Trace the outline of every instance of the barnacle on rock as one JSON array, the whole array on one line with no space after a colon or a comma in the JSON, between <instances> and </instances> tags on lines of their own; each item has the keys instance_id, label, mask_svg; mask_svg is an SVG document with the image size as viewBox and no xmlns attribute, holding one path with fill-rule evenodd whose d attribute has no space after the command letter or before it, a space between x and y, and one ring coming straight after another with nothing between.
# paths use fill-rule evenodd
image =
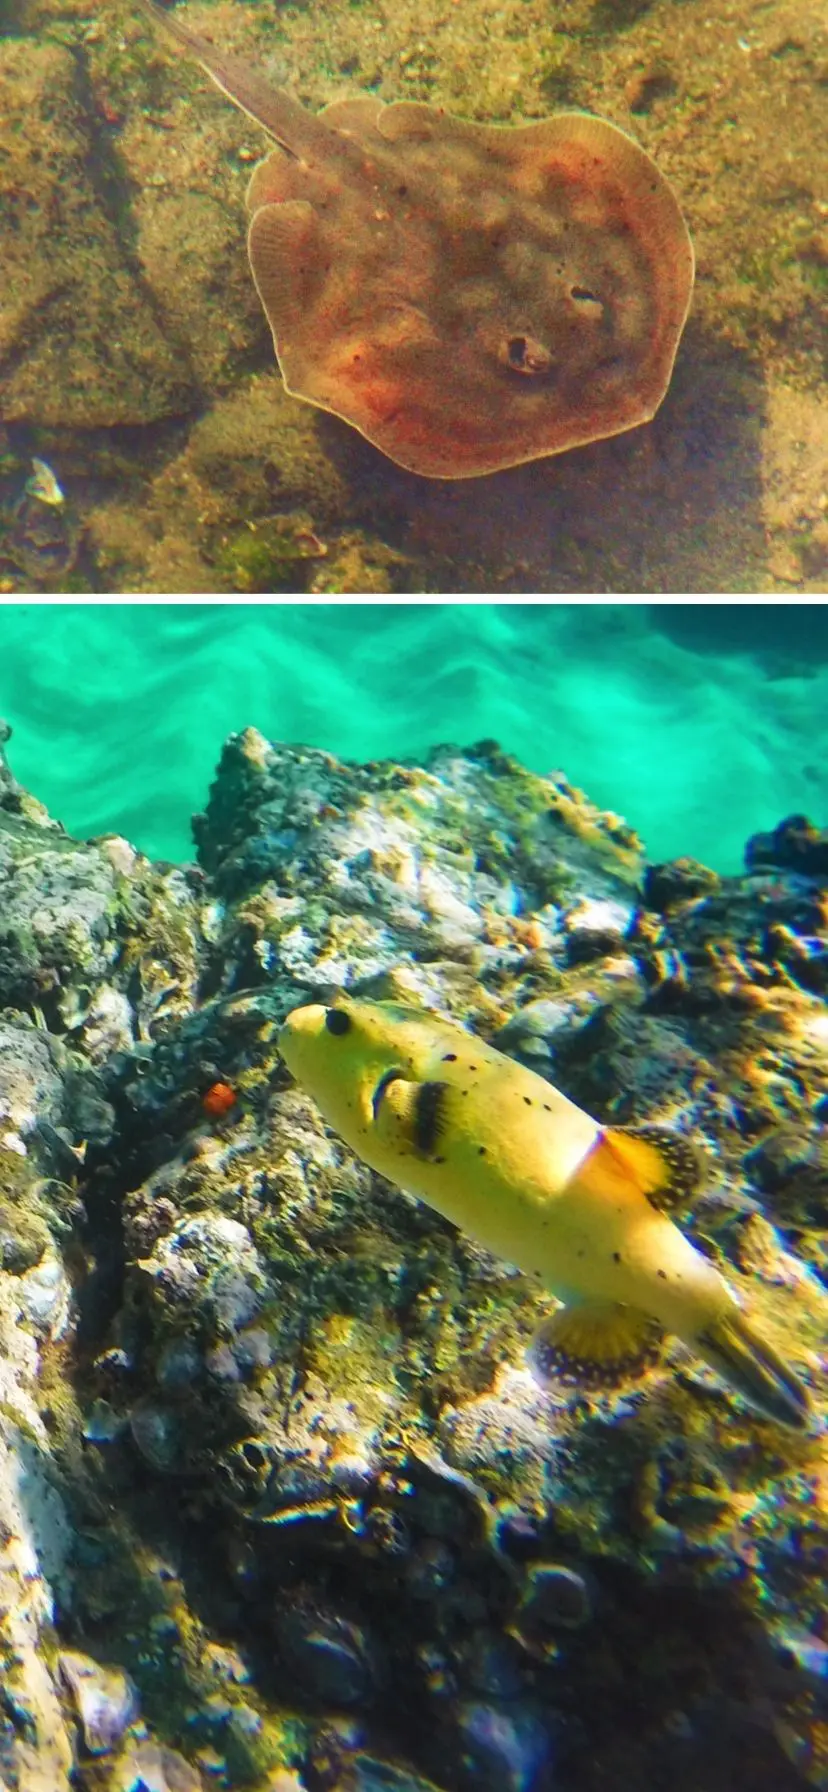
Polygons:
<instances>
[{"instance_id":1,"label":"barnacle on rock","mask_svg":"<svg viewBox=\"0 0 828 1792\"><path fill-rule=\"evenodd\" d=\"M582 1574L562 1564L534 1563L529 1567L519 1603L511 1623L511 1633L531 1653L544 1658L555 1655L559 1632L580 1629L590 1621L592 1606L589 1590Z\"/></svg>"}]
</instances>

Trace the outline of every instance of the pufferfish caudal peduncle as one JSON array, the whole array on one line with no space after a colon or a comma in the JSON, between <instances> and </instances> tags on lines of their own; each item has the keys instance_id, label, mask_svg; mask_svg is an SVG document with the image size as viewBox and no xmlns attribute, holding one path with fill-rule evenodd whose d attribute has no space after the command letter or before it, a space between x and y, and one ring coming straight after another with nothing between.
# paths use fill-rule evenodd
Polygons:
<instances>
[{"instance_id":1,"label":"pufferfish caudal peduncle","mask_svg":"<svg viewBox=\"0 0 828 1792\"><path fill-rule=\"evenodd\" d=\"M797 1376L748 1322L724 1278L675 1225L667 1210L699 1184L700 1158L683 1138L664 1129L603 1127L539 1075L508 1058L455 1023L395 1004L345 998L330 1007L315 1004L294 1009L279 1032L279 1049L296 1080L313 1097L324 1117L363 1161L392 1182L425 1201L489 1250L520 1268L564 1304L540 1330L532 1350L533 1367L542 1378L561 1377L594 1386L611 1385L657 1361L664 1332L675 1334L766 1417L801 1430L809 1422L809 1399Z\"/></svg>"}]
</instances>

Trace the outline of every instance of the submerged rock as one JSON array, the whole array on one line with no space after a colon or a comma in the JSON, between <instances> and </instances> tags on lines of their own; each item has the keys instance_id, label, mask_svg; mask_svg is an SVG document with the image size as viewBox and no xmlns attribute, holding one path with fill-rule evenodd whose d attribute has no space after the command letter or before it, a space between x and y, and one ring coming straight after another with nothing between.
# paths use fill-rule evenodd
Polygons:
<instances>
[{"instance_id":1,"label":"submerged rock","mask_svg":"<svg viewBox=\"0 0 828 1792\"><path fill-rule=\"evenodd\" d=\"M483 1792L541 1792L541 1788L551 1787L550 1768L551 1746L549 1732L537 1713L513 1704L503 1705L468 1703L461 1706L457 1714L457 1723L462 1749L460 1767L464 1783Z\"/></svg>"},{"instance_id":2,"label":"submerged rock","mask_svg":"<svg viewBox=\"0 0 828 1792\"><path fill-rule=\"evenodd\" d=\"M56 1587L65 1598L71 1589L70 1558L73 1546L70 1516L59 1489L48 1434L36 1402L40 1352L32 1334L19 1325L19 1306L14 1296L15 1278L0 1270L0 1665L0 1782L25 1792L69 1792L74 1747L63 1709L51 1642Z\"/></svg>"},{"instance_id":3,"label":"submerged rock","mask_svg":"<svg viewBox=\"0 0 828 1792\"><path fill-rule=\"evenodd\" d=\"M343 1783L348 1792L442 1792L437 1785L406 1768L359 1750L349 1758L345 1779Z\"/></svg>"},{"instance_id":4,"label":"submerged rock","mask_svg":"<svg viewBox=\"0 0 828 1792\"><path fill-rule=\"evenodd\" d=\"M748 842L746 849L746 864L749 872L772 867L795 872L822 882L828 875L828 828L816 828L806 816L794 815L783 820L772 832L755 834Z\"/></svg>"},{"instance_id":5,"label":"submerged rock","mask_svg":"<svg viewBox=\"0 0 828 1792\"><path fill-rule=\"evenodd\" d=\"M62 1651L59 1657L60 1671L68 1687L81 1724L84 1746L93 1755L110 1753L119 1745L126 1731L138 1714L137 1692L129 1676L120 1670L105 1667L91 1658L76 1651Z\"/></svg>"},{"instance_id":6,"label":"submerged rock","mask_svg":"<svg viewBox=\"0 0 828 1792\"><path fill-rule=\"evenodd\" d=\"M376 1665L372 1660L373 1649L363 1629L330 1612L300 1609L277 1613L275 1627L287 1669L299 1682L305 1692L325 1706L350 1708L363 1706L371 1701L376 1687Z\"/></svg>"},{"instance_id":7,"label":"submerged rock","mask_svg":"<svg viewBox=\"0 0 828 1792\"><path fill-rule=\"evenodd\" d=\"M114 1765L107 1786L107 1792L203 1792L204 1782L201 1776L179 1752L150 1741L135 1741ZM274 1788L274 1792L281 1792L280 1788Z\"/></svg>"},{"instance_id":8,"label":"submerged rock","mask_svg":"<svg viewBox=\"0 0 828 1792\"><path fill-rule=\"evenodd\" d=\"M659 912L665 913L679 905L711 894L719 888L721 880L718 875L708 867L689 857L682 857L675 860L648 866L645 873L643 888L644 895L649 906Z\"/></svg>"},{"instance_id":9,"label":"submerged rock","mask_svg":"<svg viewBox=\"0 0 828 1792\"><path fill-rule=\"evenodd\" d=\"M251 730L228 743L199 833L200 871L151 866L120 841L71 843L0 765L0 838L15 923L0 969L0 1300L14 1347L0 1365L25 1424L9 1436L8 1527L22 1525L20 1468L75 1521L73 1597L61 1593L59 1640L122 1663L154 1728L100 1758L116 1790L175 1792L204 1780L263 1791L288 1774L312 1792L441 1787L444 1792L534 1792L658 1781L679 1712L703 1784L718 1792L717 1721L726 1713L738 1757L760 1762L750 1792L786 1792L819 1745L819 1648L824 1622L823 1436L786 1434L753 1414L676 1345L646 1379L605 1391L535 1383L526 1350L549 1305L519 1274L356 1162L286 1075L274 1042L288 1009L342 987L446 1012L531 1063L604 1121L660 1120L708 1145L709 1181L681 1219L809 1384L820 1415L827 1304L820 1211L827 1045L813 943L828 940L828 896L818 876L784 871L646 888L640 843L565 783L528 774L491 743L436 749L426 765L346 766L329 754L271 744ZM32 1544L43 1617L21 1619L20 1706L41 1699L48 1792L67 1785L73 1751L58 1692L36 1651L63 1555ZM218 1083L232 1090L233 1104L204 1101ZM638 1676L635 1712L627 1696L630 1659Z\"/></svg>"},{"instance_id":10,"label":"submerged rock","mask_svg":"<svg viewBox=\"0 0 828 1792\"><path fill-rule=\"evenodd\" d=\"M589 1622L592 1612L589 1590L582 1575L567 1567L555 1564L536 1563L529 1568L526 1583L513 1622L512 1633L529 1652L542 1658L555 1656L560 1632L580 1629Z\"/></svg>"}]
</instances>

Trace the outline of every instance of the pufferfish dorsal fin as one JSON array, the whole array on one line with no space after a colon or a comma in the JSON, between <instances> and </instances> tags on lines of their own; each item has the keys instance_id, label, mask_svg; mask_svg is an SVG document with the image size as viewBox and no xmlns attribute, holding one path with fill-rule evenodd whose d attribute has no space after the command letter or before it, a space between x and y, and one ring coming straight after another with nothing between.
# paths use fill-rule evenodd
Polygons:
<instances>
[{"instance_id":1,"label":"pufferfish dorsal fin","mask_svg":"<svg viewBox=\"0 0 828 1792\"><path fill-rule=\"evenodd\" d=\"M372 1102L375 1127L379 1137L398 1147L402 1144L422 1157L433 1158L437 1156L449 1122L448 1107L453 1093L448 1084L438 1081L414 1082L406 1079L403 1073L391 1070L384 1074L373 1095Z\"/></svg>"},{"instance_id":2,"label":"pufferfish dorsal fin","mask_svg":"<svg viewBox=\"0 0 828 1792\"><path fill-rule=\"evenodd\" d=\"M699 1150L683 1136L665 1127L645 1124L631 1127L606 1127L603 1132L603 1142L656 1210L668 1212L685 1205L698 1193L705 1180L705 1161Z\"/></svg>"},{"instance_id":3,"label":"pufferfish dorsal fin","mask_svg":"<svg viewBox=\"0 0 828 1792\"><path fill-rule=\"evenodd\" d=\"M529 1348L528 1359L530 1368L541 1383L563 1382L593 1389L615 1387L627 1380L636 1380L659 1361L664 1334L658 1322L639 1309L615 1303L583 1303L563 1307L541 1324Z\"/></svg>"}]
</instances>

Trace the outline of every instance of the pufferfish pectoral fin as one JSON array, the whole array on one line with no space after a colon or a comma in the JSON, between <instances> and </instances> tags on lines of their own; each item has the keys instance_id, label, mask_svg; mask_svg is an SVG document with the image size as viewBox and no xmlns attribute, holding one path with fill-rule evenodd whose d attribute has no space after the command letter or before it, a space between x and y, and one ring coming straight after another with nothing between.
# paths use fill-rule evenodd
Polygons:
<instances>
[{"instance_id":1,"label":"pufferfish pectoral fin","mask_svg":"<svg viewBox=\"0 0 828 1792\"><path fill-rule=\"evenodd\" d=\"M551 1384L557 1381L589 1388L614 1387L627 1380L636 1380L660 1360L664 1332L656 1321L639 1309L615 1303L585 1303L562 1307L539 1327L528 1352L528 1365L539 1381Z\"/></svg>"},{"instance_id":2,"label":"pufferfish pectoral fin","mask_svg":"<svg viewBox=\"0 0 828 1792\"><path fill-rule=\"evenodd\" d=\"M667 1212L686 1204L704 1185L706 1165L702 1153L682 1135L668 1128L654 1124L627 1127L605 1127L602 1136L602 1144L657 1210Z\"/></svg>"}]
</instances>

